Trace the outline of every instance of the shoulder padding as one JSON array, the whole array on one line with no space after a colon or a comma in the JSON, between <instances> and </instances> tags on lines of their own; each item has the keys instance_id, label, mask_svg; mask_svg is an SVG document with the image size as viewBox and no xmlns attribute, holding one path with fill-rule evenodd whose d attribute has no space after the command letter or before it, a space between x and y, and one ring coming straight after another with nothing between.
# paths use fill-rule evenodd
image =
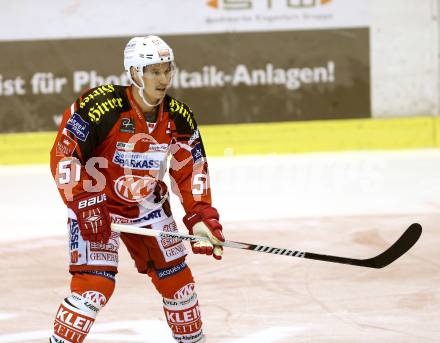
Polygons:
<instances>
[{"instance_id":1,"label":"shoulder padding","mask_svg":"<svg viewBox=\"0 0 440 343\"><path fill-rule=\"evenodd\" d=\"M83 119L96 124L102 121L103 118L113 114L119 116L120 113L128 110L130 105L125 91L126 87L108 84L110 85L103 85L89 90L77 99L77 113L80 114Z\"/></svg>"},{"instance_id":2,"label":"shoulder padding","mask_svg":"<svg viewBox=\"0 0 440 343\"><path fill-rule=\"evenodd\" d=\"M168 95L165 99L165 110L168 110L171 118L175 123L176 129L179 134L193 134L197 127L197 124L195 120L194 115L190 107L184 103Z\"/></svg>"}]
</instances>

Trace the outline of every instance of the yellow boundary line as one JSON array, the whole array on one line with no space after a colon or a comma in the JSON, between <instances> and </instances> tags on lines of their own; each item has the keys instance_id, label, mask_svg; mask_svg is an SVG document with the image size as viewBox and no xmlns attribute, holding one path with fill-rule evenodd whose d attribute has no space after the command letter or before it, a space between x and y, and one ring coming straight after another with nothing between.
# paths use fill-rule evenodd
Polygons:
<instances>
[{"instance_id":1,"label":"yellow boundary line","mask_svg":"<svg viewBox=\"0 0 440 343\"><path fill-rule=\"evenodd\" d=\"M410 117L408 118L364 119L332 120L320 121L268 123L216 125L201 126L201 131L208 156L240 155L257 154L283 154L305 152L363 150L391 150L402 149L440 147L440 119L433 117ZM49 162L49 152L56 134L55 132L0 134L0 165L29 164L43 164Z\"/></svg>"}]
</instances>

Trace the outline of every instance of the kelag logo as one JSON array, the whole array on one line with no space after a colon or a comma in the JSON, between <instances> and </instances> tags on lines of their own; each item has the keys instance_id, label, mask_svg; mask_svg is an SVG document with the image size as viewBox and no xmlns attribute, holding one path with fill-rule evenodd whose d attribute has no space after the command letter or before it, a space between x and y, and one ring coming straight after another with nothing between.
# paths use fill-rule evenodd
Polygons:
<instances>
[{"instance_id":1,"label":"kelag logo","mask_svg":"<svg viewBox=\"0 0 440 343\"><path fill-rule=\"evenodd\" d=\"M214 9L233 10L250 10L258 8L262 9L283 8L298 9L311 8L328 4L334 0L208 0L206 5Z\"/></svg>"},{"instance_id":2,"label":"kelag logo","mask_svg":"<svg viewBox=\"0 0 440 343\"><path fill-rule=\"evenodd\" d=\"M139 202L145 199L154 189L156 185L156 181L154 178L137 176L138 175L123 175L115 181L114 189L117 195L122 199L128 202Z\"/></svg>"}]
</instances>

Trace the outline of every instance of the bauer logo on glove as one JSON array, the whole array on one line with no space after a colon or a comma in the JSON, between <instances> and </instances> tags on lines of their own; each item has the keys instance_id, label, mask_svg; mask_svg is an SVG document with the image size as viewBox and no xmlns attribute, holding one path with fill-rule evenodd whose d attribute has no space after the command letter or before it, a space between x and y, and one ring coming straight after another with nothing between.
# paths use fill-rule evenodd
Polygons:
<instances>
[{"instance_id":1,"label":"bauer logo on glove","mask_svg":"<svg viewBox=\"0 0 440 343\"><path fill-rule=\"evenodd\" d=\"M107 198L105 194L102 194L97 196L89 198L90 199L83 200L78 203L78 209L82 209L87 207L95 205L107 200Z\"/></svg>"},{"instance_id":2,"label":"bauer logo on glove","mask_svg":"<svg viewBox=\"0 0 440 343\"><path fill-rule=\"evenodd\" d=\"M84 239L93 242L98 242L107 243L111 234L111 227L110 229L111 219L106 204L107 198L104 193L95 194L83 193L76 196L72 202L70 207L76 215L80 229L81 235Z\"/></svg>"}]
</instances>

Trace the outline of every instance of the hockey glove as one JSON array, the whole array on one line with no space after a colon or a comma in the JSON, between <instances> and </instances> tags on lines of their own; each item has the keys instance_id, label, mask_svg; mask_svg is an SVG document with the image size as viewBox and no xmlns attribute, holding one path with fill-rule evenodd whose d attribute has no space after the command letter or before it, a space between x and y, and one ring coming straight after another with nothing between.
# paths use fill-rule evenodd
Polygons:
<instances>
[{"instance_id":1,"label":"hockey glove","mask_svg":"<svg viewBox=\"0 0 440 343\"><path fill-rule=\"evenodd\" d=\"M73 198L75 199L68 205L76 215L81 234L84 240L87 240L93 242L98 242L107 243L111 234L111 219L106 204L106 195L103 193L83 193Z\"/></svg>"},{"instance_id":2,"label":"hockey glove","mask_svg":"<svg viewBox=\"0 0 440 343\"><path fill-rule=\"evenodd\" d=\"M191 242L192 250L194 254L201 254L212 255L215 259L219 260L222 258L223 250L222 246L218 244L225 241L222 231L222 227L219 221L219 215L216 209L212 207L208 207L196 212L191 212L186 214L183 220L191 235L208 237L210 241Z\"/></svg>"}]
</instances>

